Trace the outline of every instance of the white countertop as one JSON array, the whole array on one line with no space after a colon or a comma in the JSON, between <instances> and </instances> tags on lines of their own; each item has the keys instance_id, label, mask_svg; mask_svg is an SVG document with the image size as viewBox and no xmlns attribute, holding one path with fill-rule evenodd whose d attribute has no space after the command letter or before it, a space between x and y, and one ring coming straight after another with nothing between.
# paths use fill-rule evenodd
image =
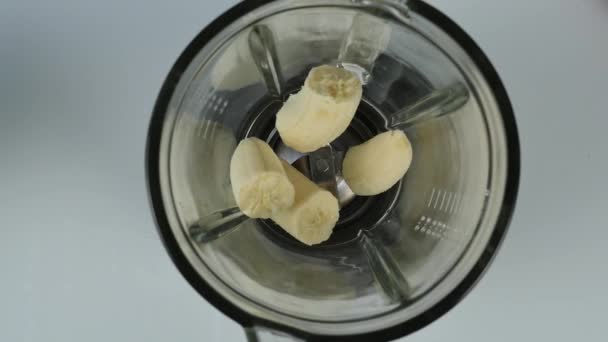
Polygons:
<instances>
[{"instance_id":1,"label":"white countertop","mask_svg":"<svg viewBox=\"0 0 608 342\"><path fill-rule=\"evenodd\" d=\"M182 49L211 20L237 1L233 0L132 1L2 0L0 8L0 341L245 341L241 328L205 301L191 288L172 264L158 238L147 201L144 173L144 147L149 117L161 83ZM431 2L459 23L480 45L497 69L509 93L518 122L522 151L522 174L518 206L506 240L492 267L473 292L443 318L406 339L410 341L598 341L607 339L604 324L608 302L608 198L608 139L608 2L601 0L570 1L436 0Z\"/></svg>"}]
</instances>

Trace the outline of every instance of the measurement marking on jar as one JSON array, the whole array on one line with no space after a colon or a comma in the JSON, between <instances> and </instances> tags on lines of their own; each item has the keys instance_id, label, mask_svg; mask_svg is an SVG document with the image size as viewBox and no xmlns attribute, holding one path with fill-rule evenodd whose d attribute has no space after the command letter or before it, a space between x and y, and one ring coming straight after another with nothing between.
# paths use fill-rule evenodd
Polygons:
<instances>
[{"instance_id":1,"label":"measurement marking on jar","mask_svg":"<svg viewBox=\"0 0 608 342\"><path fill-rule=\"evenodd\" d=\"M448 213L453 213L452 209L453 207L453 205L456 199L456 194L452 192L448 202L446 206L446 210L444 210Z\"/></svg>"},{"instance_id":2,"label":"measurement marking on jar","mask_svg":"<svg viewBox=\"0 0 608 342\"><path fill-rule=\"evenodd\" d=\"M459 211L462 200L462 196L454 192L433 188L432 189L431 194L428 200L427 207L448 213L456 213Z\"/></svg>"},{"instance_id":3,"label":"measurement marking on jar","mask_svg":"<svg viewBox=\"0 0 608 342\"><path fill-rule=\"evenodd\" d=\"M443 207L447 192L445 191L444 190L439 210L442 211L443 211Z\"/></svg>"},{"instance_id":4,"label":"measurement marking on jar","mask_svg":"<svg viewBox=\"0 0 608 342\"><path fill-rule=\"evenodd\" d=\"M447 209L447 212L452 214L456 212L454 210L455 206L455 205L458 199L458 194L454 193L451 201Z\"/></svg>"},{"instance_id":5,"label":"measurement marking on jar","mask_svg":"<svg viewBox=\"0 0 608 342\"><path fill-rule=\"evenodd\" d=\"M462 208L463 202L463 198L461 195L460 197L456 207L456 212L460 212Z\"/></svg>"},{"instance_id":6,"label":"measurement marking on jar","mask_svg":"<svg viewBox=\"0 0 608 342\"><path fill-rule=\"evenodd\" d=\"M435 196L435 191L436 191L434 187L432 190L432 191L431 195L429 199L429 201L427 205L427 207L431 208L430 207L433 200L434 194Z\"/></svg>"},{"instance_id":7,"label":"measurement marking on jar","mask_svg":"<svg viewBox=\"0 0 608 342\"><path fill-rule=\"evenodd\" d=\"M437 195L435 198L434 204L433 205L433 209L436 209L437 207L437 203L438 205L439 198L441 195L442 190L438 190Z\"/></svg>"},{"instance_id":8,"label":"measurement marking on jar","mask_svg":"<svg viewBox=\"0 0 608 342\"><path fill-rule=\"evenodd\" d=\"M452 213L454 213L454 205L456 201L457 195L456 193L452 193L452 197L451 198L448 206L447 207L447 212Z\"/></svg>"},{"instance_id":9,"label":"measurement marking on jar","mask_svg":"<svg viewBox=\"0 0 608 342\"><path fill-rule=\"evenodd\" d=\"M419 220L414 227L414 231L418 232L425 235L439 239L452 241L459 242L458 229L452 227L444 222L437 220L431 218L426 216L422 216Z\"/></svg>"},{"instance_id":10,"label":"measurement marking on jar","mask_svg":"<svg viewBox=\"0 0 608 342\"><path fill-rule=\"evenodd\" d=\"M449 212L449 209L453 195L453 193L452 192L448 192L447 195L447 199L445 209L444 211L447 212Z\"/></svg>"}]
</instances>

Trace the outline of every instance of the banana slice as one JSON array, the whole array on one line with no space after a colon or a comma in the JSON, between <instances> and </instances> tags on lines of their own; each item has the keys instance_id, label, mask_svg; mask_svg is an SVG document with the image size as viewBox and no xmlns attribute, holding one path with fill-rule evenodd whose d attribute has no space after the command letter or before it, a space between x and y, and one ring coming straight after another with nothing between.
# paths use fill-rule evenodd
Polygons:
<instances>
[{"instance_id":1,"label":"banana slice","mask_svg":"<svg viewBox=\"0 0 608 342\"><path fill-rule=\"evenodd\" d=\"M312 69L308 75L302 88L299 92L289 97L277 115L276 127L284 143L290 147L300 152L310 152L328 144L345 131L353 118L362 96L362 86L358 77L353 73L345 69L324 65Z\"/></svg>"},{"instance_id":2,"label":"banana slice","mask_svg":"<svg viewBox=\"0 0 608 342\"><path fill-rule=\"evenodd\" d=\"M275 222L295 238L305 244L310 245L321 243L329 238L339 218L339 207L338 200L328 191L321 188L307 178L297 170L286 162L281 161L288 177L295 189L295 197L293 205L291 207L280 210L274 212L271 218Z\"/></svg>"},{"instance_id":3,"label":"banana slice","mask_svg":"<svg viewBox=\"0 0 608 342\"><path fill-rule=\"evenodd\" d=\"M248 138L239 143L232 157L230 165L230 177L233 191L237 204L243 213L252 218L269 218L273 211L291 206L294 201L295 191L284 170L280 160L268 144L258 138Z\"/></svg>"},{"instance_id":4,"label":"banana slice","mask_svg":"<svg viewBox=\"0 0 608 342\"><path fill-rule=\"evenodd\" d=\"M413 151L410 143L405 134L399 130L394 130L382 133L364 143L353 147L348 150L343 161L343 175L347 183L353 192L358 195L365 196L377 195L387 190L397 183L405 174L411 164Z\"/></svg>"}]
</instances>

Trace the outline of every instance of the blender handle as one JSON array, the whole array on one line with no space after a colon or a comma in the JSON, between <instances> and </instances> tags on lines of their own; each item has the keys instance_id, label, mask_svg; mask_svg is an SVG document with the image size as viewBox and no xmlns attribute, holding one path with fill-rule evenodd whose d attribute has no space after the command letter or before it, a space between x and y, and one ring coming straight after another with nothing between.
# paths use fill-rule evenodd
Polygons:
<instances>
[{"instance_id":1,"label":"blender handle","mask_svg":"<svg viewBox=\"0 0 608 342\"><path fill-rule=\"evenodd\" d=\"M197 224L193 225L189 228L189 234L197 243L205 243L210 242L230 233L238 228L240 224L246 221L250 218L243 213L238 207L232 207L226 209L217 211L201 219Z\"/></svg>"}]
</instances>

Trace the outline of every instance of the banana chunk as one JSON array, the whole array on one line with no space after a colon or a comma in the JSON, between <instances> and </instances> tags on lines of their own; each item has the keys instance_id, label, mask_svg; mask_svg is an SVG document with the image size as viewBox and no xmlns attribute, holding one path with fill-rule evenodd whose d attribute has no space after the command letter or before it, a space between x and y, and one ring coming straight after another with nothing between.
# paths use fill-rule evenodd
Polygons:
<instances>
[{"instance_id":1,"label":"banana chunk","mask_svg":"<svg viewBox=\"0 0 608 342\"><path fill-rule=\"evenodd\" d=\"M284 143L290 147L300 152L310 152L326 145L343 133L349 125L353 118L362 96L362 85L357 75L347 70L327 65L323 65L312 69L308 75L301 90L289 98L277 114L276 127Z\"/></svg>"},{"instance_id":2,"label":"banana chunk","mask_svg":"<svg viewBox=\"0 0 608 342\"><path fill-rule=\"evenodd\" d=\"M295 197L293 206L274 212L271 218L275 222L291 235L303 243L309 245L321 243L329 238L339 218L339 207L338 200L328 191L321 188L307 178L297 170L286 162L281 161L288 177L295 189Z\"/></svg>"},{"instance_id":3,"label":"banana chunk","mask_svg":"<svg viewBox=\"0 0 608 342\"><path fill-rule=\"evenodd\" d=\"M411 164L413 152L410 142L404 133L399 130L394 130L382 133L364 143L350 148L347 152L343 161L343 175L347 183L353 192L358 195L365 196L377 195L389 189L399 181L405 174Z\"/></svg>"},{"instance_id":4,"label":"banana chunk","mask_svg":"<svg viewBox=\"0 0 608 342\"><path fill-rule=\"evenodd\" d=\"M230 177L234 196L238 206L244 214L252 218L269 218L274 211L291 206L294 201L295 191L285 172L280 160L268 144L258 138L248 138L239 143L232 157L230 165Z\"/></svg>"}]
</instances>

